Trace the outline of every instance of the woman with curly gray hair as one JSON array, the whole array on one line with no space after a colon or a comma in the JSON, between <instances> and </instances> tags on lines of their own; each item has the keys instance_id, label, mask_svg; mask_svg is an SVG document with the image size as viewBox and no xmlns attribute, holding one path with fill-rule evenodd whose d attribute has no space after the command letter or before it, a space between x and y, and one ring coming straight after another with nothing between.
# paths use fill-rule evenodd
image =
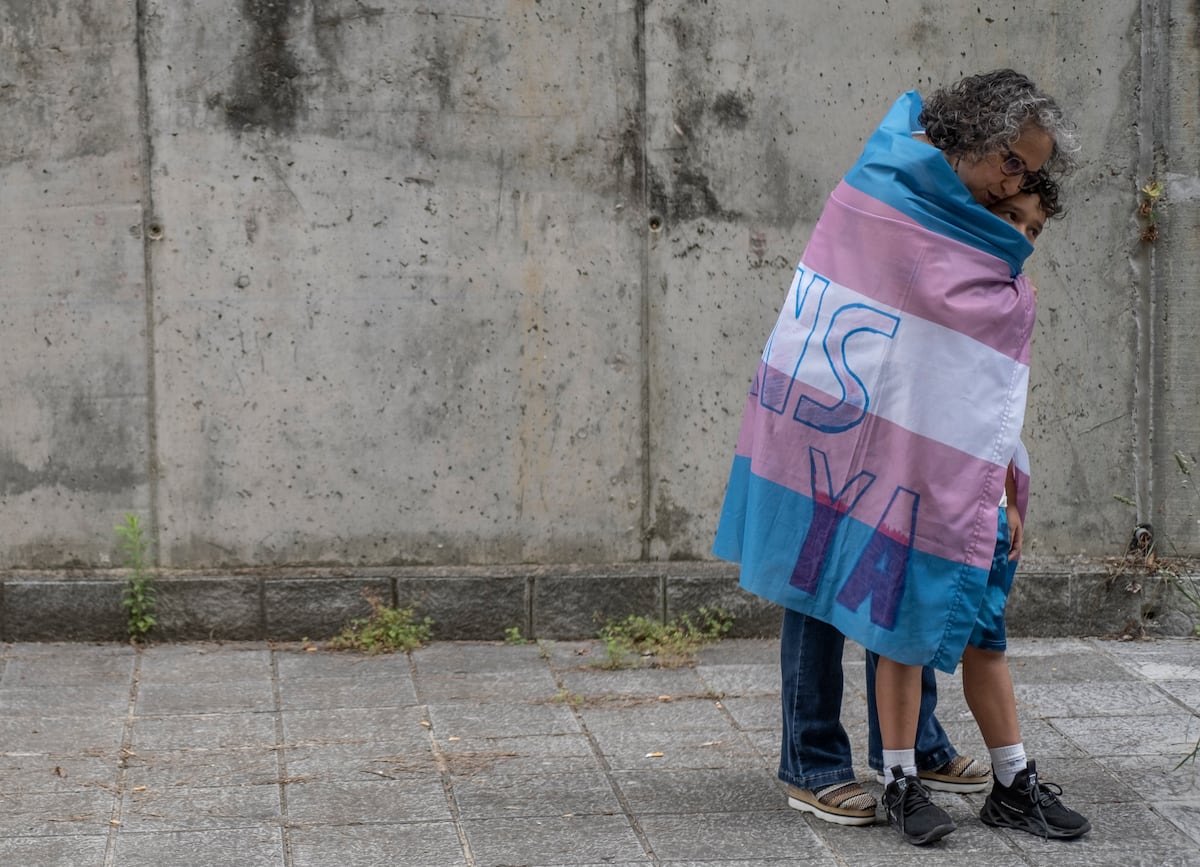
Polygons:
<instances>
[{"instance_id":1,"label":"woman with curly gray hair","mask_svg":"<svg viewBox=\"0 0 1200 867\"><path fill-rule=\"evenodd\" d=\"M1075 167L1074 157L1078 149L1073 127L1067 123L1057 103L1024 75L1008 68L965 77L955 84L937 91L926 101L917 119L924 132L915 136L941 150L976 201L986 207L1019 191L1026 176L1042 170L1050 179L1070 173Z\"/></svg>"},{"instance_id":2,"label":"woman with curly gray hair","mask_svg":"<svg viewBox=\"0 0 1200 867\"><path fill-rule=\"evenodd\" d=\"M915 453L899 450L895 459L869 437L898 430L893 418L872 419L874 393L920 397L926 385L894 365L872 377L865 372L872 357L884 364L920 320L944 311L974 319L975 335L1003 326L1019 347L1032 331L1032 294L1020 270L1033 246L987 209L1031 183L1071 171L1078 146L1058 104L1024 75L1007 69L969 76L923 100L915 91L904 94L868 141L863 154L832 195L816 226L751 389L713 553L741 565L741 587L784 606L781 653L783 727L779 779L786 784L789 806L835 824L866 825L876 820L876 799L856 781L848 736L840 721L843 685L842 654L846 635L868 647L867 673L870 719L870 766L881 773L887 817L910 843L932 842L955 828L949 817L927 798L925 789L979 793L993 783L988 765L957 754L935 716L936 682L931 663L951 672L964 655L973 617L967 596L978 606L988 569L978 563L982 539L959 548L970 552L971 587L951 614L908 601L925 599L921 575L908 575L906 563L921 555L919 570L929 568L925 552L891 526L872 555L845 550L851 524L864 524L857 485L891 491L896 465L916 464ZM959 539L967 522L954 517L944 482L921 500L920 525ZM1000 499L989 500L1004 469L998 465L973 481L967 473L948 484L965 490L976 484L974 534ZM1020 779L1022 804L1042 817L1061 806L1037 780L1032 765ZM826 353L805 353L820 318ZM848 596L845 589L861 578L878 590ZM954 582L964 570L950 557L942 577ZM1086 819L1077 824L1047 836L1072 836L1087 830ZM964 283L958 270L987 275L985 282ZM828 478L830 454L848 462ZM914 475L944 470L928 459ZM953 642L920 644L930 636L952 635ZM845 340L829 342L838 316ZM917 497L916 488L896 483L896 493ZM866 580L856 562L882 572ZM934 357L918 344L913 362ZM898 539L904 544L891 555L880 555ZM998 700L1008 708L1012 681ZM926 305L919 312L907 305L919 297ZM906 665L889 658L897 647ZM967 321L946 323L962 332Z\"/></svg>"}]
</instances>

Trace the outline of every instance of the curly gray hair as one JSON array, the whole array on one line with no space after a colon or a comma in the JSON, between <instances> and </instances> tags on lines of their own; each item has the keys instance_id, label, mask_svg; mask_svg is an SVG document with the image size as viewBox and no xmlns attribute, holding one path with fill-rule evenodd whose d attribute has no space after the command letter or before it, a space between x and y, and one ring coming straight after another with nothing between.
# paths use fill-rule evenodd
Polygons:
<instances>
[{"instance_id":1,"label":"curly gray hair","mask_svg":"<svg viewBox=\"0 0 1200 867\"><path fill-rule=\"evenodd\" d=\"M1075 155L1079 149L1074 126L1067 121L1061 109L1053 98L1041 91L1031 79L1010 68L963 77L954 85L936 90L926 101L917 121L922 124L930 142L950 156L984 157L1002 150L1016 141L1028 125L1033 124L1048 133L1054 144L1051 156L1044 167L1048 174L1061 176L1070 173L1076 166Z\"/></svg>"}]
</instances>

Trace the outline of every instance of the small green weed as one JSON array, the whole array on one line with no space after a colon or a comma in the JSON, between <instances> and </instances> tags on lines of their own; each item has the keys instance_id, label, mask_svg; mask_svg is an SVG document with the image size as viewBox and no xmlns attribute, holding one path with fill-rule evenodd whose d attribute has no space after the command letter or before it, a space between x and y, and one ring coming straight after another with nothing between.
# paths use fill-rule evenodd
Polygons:
<instances>
[{"instance_id":1,"label":"small green weed","mask_svg":"<svg viewBox=\"0 0 1200 867\"><path fill-rule=\"evenodd\" d=\"M132 513L126 513L124 523L113 527L119 539L119 547L124 559L124 563L129 572L121 603L128 611L128 632L131 640L135 643L143 641L157 622L154 615L156 599L152 570L149 560L150 542L146 539L139 517Z\"/></svg>"},{"instance_id":2,"label":"small green weed","mask_svg":"<svg viewBox=\"0 0 1200 867\"><path fill-rule=\"evenodd\" d=\"M564 704L577 709L585 703L585 697L579 694L570 693L564 686L558 692L551 701Z\"/></svg>"},{"instance_id":3,"label":"small green weed","mask_svg":"<svg viewBox=\"0 0 1200 867\"><path fill-rule=\"evenodd\" d=\"M522 635L519 627L515 626L505 629L505 635L504 642L508 645L523 645L529 643Z\"/></svg>"},{"instance_id":4,"label":"small green weed","mask_svg":"<svg viewBox=\"0 0 1200 867\"><path fill-rule=\"evenodd\" d=\"M652 658L652 664L664 668L680 667L692 663L696 652L704 645L720 639L729 631L733 622L732 617L720 610L701 607L694 618L686 614L666 623L637 615L631 615L622 621L608 623L600 629L599 636L606 648L606 659L599 666L608 669L639 667L643 659Z\"/></svg>"},{"instance_id":5,"label":"small green weed","mask_svg":"<svg viewBox=\"0 0 1200 867\"><path fill-rule=\"evenodd\" d=\"M372 596L367 598L372 611L367 617L354 619L336 636L329 641L328 646L336 650L356 650L370 655L400 651L408 652L422 646L431 639L433 621L427 617L418 622L412 608L394 608L384 605L378 597Z\"/></svg>"}]
</instances>

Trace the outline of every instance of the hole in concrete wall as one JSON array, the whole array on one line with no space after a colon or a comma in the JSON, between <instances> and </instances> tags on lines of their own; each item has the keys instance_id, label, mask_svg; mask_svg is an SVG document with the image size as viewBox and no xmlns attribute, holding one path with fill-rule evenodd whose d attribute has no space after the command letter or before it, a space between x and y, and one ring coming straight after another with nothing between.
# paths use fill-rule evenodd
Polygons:
<instances>
[{"instance_id":1,"label":"hole in concrete wall","mask_svg":"<svg viewBox=\"0 0 1200 867\"><path fill-rule=\"evenodd\" d=\"M650 231L657 232L661 230L662 226L662 221L661 217L655 215L650 217L648 224Z\"/></svg>"}]
</instances>

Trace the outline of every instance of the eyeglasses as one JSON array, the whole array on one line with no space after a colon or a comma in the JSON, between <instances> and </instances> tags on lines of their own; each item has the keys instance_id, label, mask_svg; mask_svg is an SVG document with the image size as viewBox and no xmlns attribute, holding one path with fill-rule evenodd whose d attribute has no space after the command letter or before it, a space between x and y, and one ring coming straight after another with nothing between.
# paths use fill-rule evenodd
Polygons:
<instances>
[{"instance_id":1,"label":"eyeglasses","mask_svg":"<svg viewBox=\"0 0 1200 867\"><path fill-rule=\"evenodd\" d=\"M1000 166L1002 173L1008 176L1024 175L1028 173L1027 165L1021 157L1015 154L1010 150L1006 150L1004 159Z\"/></svg>"}]
</instances>

